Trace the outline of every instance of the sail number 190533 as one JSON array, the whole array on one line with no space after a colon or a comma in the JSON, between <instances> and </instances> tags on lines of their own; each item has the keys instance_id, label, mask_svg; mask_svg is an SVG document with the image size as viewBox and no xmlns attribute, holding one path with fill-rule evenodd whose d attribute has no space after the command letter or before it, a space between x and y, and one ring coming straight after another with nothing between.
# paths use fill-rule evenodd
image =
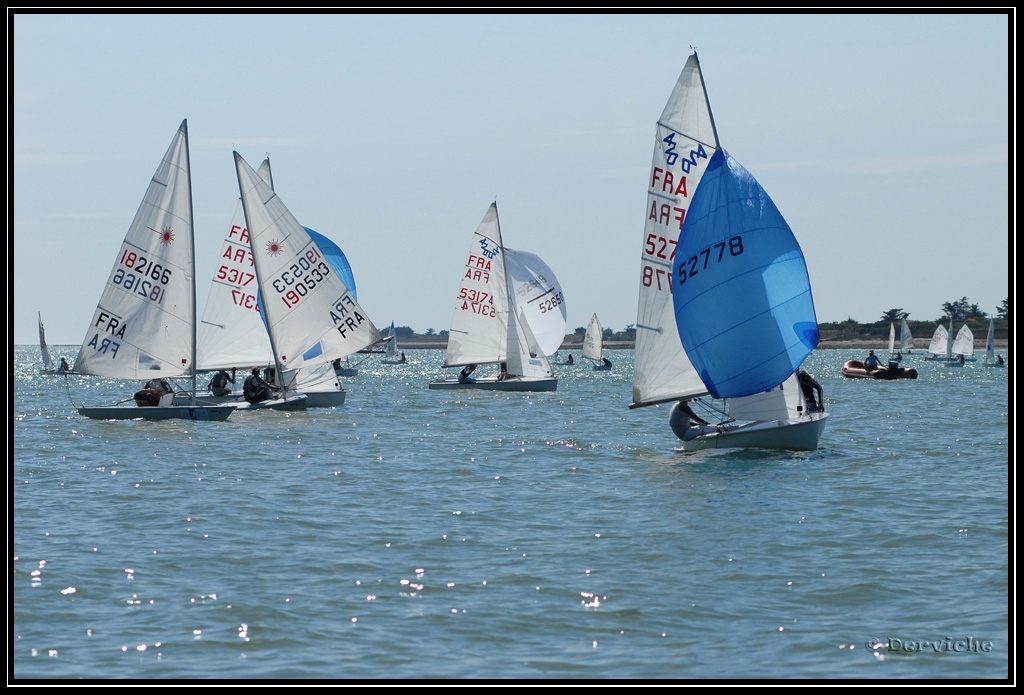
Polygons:
<instances>
[{"instance_id":1,"label":"sail number 190533","mask_svg":"<svg viewBox=\"0 0 1024 695\"><path fill-rule=\"evenodd\" d=\"M328 264L322 260L322 256L316 247L312 246L287 269L283 271L271 281L271 286L282 295L281 299L289 309L294 307L332 273Z\"/></svg>"}]
</instances>

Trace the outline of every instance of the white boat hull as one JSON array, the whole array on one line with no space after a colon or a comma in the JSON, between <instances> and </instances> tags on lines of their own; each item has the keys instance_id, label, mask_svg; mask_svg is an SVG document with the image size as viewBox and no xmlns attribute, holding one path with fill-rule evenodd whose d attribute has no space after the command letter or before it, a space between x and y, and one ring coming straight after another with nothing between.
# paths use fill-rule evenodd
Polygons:
<instances>
[{"instance_id":1,"label":"white boat hull","mask_svg":"<svg viewBox=\"0 0 1024 695\"><path fill-rule=\"evenodd\" d=\"M782 420L758 421L736 425L730 424L719 426L720 430L699 434L697 428L686 427L685 423L681 425L670 417L673 432L679 437L684 451L695 451L725 448L756 448L790 450L816 450L829 413L811 413L798 420Z\"/></svg>"},{"instance_id":2,"label":"white boat hull","mask_svg":"<svg viewBox=\"0 0 1024 695\"><path fill-rule=\"evenodd\" d=\"M308 399L306 394L298 394L292 393L288 397L271 399L251 404L243 401L235 407L238 411L255 410L297 411L306 409Z\"/></svg>"},{"instance_id":3,"label":"white boat hull","mask_svg":"<svg viewBox=\"0 0 1024 695\"><path fill-rule=\"evenodd\" d=\"M299 394L291 393L286 399L276 398L253 404L246 402L243 397L236 394L232 394L224 396L217 396L202 393L196 398L195 405L200 406L224 406L242 410L249 410L270 409L288 411L305 409L308 405L306 394ZM176 393L173 400L173 407L183 407L190 405L190 399L188 393Z\"/></svg>"},{"instance_id":4,"label":"white boat hull","mask_svg":"<svg viewBox=\"0 0 1024 695\"><path fill-rule=\"evenodd\" d=\"M557 391L557 378L534 378L514 377L500 381L495 378L485 379L478 379L472 382L460 382L456 379L438 379L429 383L428 388L435 390L485 390L508 391Z\"/></svg>"},{"instance_id":5,"label":"white boat hull","mask_svg":"<svg viewBox=\"0 0 1024 695\"><path fill-rule=\"evenodd\" d=\"M190 406L186 405L142 406L132 404L122 406L118 405L104 406L83 406L78 408L78 412L83 416L93 419L110 420L144 419L149 420L161 420L182 419L200 421L224 421L236 408L232 405L202 405Z\"/></svg>"}]
</instances>

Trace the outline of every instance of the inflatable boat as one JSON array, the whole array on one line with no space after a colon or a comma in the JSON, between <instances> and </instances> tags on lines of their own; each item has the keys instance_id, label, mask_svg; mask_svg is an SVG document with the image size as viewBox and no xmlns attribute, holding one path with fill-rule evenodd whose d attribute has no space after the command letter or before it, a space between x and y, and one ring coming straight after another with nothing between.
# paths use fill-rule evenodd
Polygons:
<instances>
[{"instance_id":1,"label":"inflatable boat","mask_svg":"<svg viewBox=\"0 0 1024 695\"><path fill-rule=\"evenodd\" d=\"M850 378L868 378L889 380L894 379L917 379L918 373L914 368L900 367L898 362L890 361L887 366L880 366L873 370L868 370L863 361L850 359L844 363L841 370L844 376Z\"/></svg>"}]
</instances>

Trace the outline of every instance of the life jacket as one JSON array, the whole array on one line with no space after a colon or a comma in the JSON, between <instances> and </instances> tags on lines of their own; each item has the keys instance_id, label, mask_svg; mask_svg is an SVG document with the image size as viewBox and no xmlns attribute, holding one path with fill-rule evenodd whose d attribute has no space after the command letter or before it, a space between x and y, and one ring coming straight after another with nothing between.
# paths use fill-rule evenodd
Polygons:
<instances>
[{"instance_id":1,"label":"life jacket","mask_svg":"<svg viewBox=\"0 0 1024 695\"><path fill-rule=\"evenodd\" d=\"M226 387L227 381L227 375L223 372L217 372L211 381L211 386L217 388L222 388Z\"/></svg>"},{"instance_id":2,"label":"life jacket","mask_svg":"<svg viewBox=\"0 0 1024 695\"><path fill-rule=\"evenodd\" d=\"M244 396L246 400L251 402L251 399L257 397L258 392L258 388L254 381L254 376L248 376L245 381L243 387Z\"/></svg>"}]
</instances>

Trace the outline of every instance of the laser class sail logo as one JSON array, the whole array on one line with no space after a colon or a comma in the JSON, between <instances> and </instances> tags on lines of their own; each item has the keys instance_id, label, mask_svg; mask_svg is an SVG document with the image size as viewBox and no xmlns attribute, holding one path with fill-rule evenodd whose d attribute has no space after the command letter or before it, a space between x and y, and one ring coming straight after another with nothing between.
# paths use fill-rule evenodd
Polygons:
<instances>
[{"instance_id":1,"label":"laser class sail logo","mask_svg":"<svg viewBox=\"0 0 1024 695\"><path fill-rule=\"evenodd\" d=\"M971 653L984 653L991 652L993 648L993 641L981 640L970 636L960 639L954 639L949 637L939 640L913 640L890 637L884 640L873 638L867 640L866 645L869 650L878 652L882 651L908 653L924 652Z\"/></svg>"}]
</instances>

